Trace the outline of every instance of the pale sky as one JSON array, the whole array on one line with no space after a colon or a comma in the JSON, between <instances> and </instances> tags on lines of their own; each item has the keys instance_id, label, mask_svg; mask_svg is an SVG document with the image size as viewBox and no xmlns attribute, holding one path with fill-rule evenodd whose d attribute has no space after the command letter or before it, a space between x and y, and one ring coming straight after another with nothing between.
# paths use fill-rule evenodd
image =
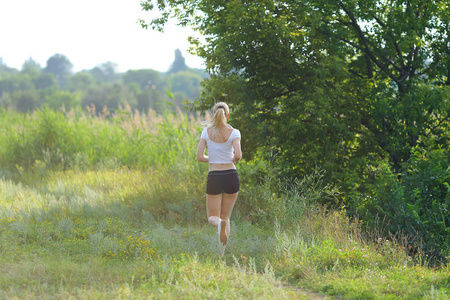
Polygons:
<instances>
[{"instance_id":1,"label":"pale sky","mask_svg":"<svg viewBox=\"0 0 450 300\"><path fill-rule=\"evenodd\" d=\"M188 66L194 68L204 68L203 60L188 53L189 44L186 37L194 34L191 29L177 26L173 22L168 26L163 34L151 29L145 30L137 23L139 18L149 20L151 13L142 11L139 0L79 0L75 1L61 0L0 0L0 57L7 66L20 69L25 61L31 58L44 67L48 58L57 53L65 55L74 66L73 72L77 72L84 69L91 69L105 62L109 61L117 64L119 73L132 69L143 69L148 68L164 72L168 70L174 59L174 51L179 48L186 60Z\"/></svg>"}]
</instances>

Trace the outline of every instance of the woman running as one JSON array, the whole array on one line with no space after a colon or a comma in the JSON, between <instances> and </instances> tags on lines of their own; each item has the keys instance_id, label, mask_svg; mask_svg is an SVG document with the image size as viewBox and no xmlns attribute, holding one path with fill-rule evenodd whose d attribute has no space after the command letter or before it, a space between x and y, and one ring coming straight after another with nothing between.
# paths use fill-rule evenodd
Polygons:
<instances>
[{"instance_id":1,"label":"woman running","mask_svg":"<svg viewBox=\"0 0 450 300\"><path fill-rule=\"evenodd\" d=\"M206 187L206 199L207 215L209 224L218 228L219 243L223 245L222 252L222 257L230 234L230 218L232 210L237 199L240 186L238 174L235 165L242 157L240 141L241 136L240 131L231 127L226 121L230 114L228 105L223 102L218 102L213 109L213 118L207 121L206 126L203 130L197 151L197 161L209 163L209 170ZM205 155L205 148L208 148L208 156Z\"/></svg>"}]
</instances>

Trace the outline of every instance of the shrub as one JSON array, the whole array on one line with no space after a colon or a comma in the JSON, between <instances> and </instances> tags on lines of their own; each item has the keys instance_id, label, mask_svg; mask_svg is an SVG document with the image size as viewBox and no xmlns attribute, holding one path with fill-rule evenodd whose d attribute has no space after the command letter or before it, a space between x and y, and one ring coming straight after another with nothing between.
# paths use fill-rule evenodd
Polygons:
<instances>
[{"instance_id":1,"label":"shrub","mask_svg":"<svg viewBox=\"0 0 450 300\"><path fill-rule=\"evenodd\" d=\"M361 194L353 194L352 203L354 208L371 228L376 228L386 235L400 233L408 237L410 249L413 253L421 250L439 259L443 259L450 254L450 158L445 150L439 149L427 151L420 148L414 148L411 157L404 165L404 173L395 175L387 163L381 163L374 171L375 180L368 190Z\"/></svg>"}]
</instances>

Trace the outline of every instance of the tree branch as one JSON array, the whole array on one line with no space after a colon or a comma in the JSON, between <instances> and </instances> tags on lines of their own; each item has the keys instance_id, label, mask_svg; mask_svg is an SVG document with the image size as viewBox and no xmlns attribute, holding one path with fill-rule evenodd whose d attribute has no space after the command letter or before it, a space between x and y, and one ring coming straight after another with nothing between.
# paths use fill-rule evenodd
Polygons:
<instances>
[{"instance_id":1,"label":"tree branch","mask_svg":"<svg viewBox=\"0 0 450 300\"><path fill-rule=\"evenodd\" d=\"M431 70L440 62L441 58L438 59L438 60L433 63L427 68L423 71L419 73L415 74L412 75L415 75L420 76L425 74L429 72Z\"/></svg>"},{"instance_id":2,"label":"tree branch","mask_svg":"<svg viewBox=\"0 0 450 300\"><path fill-rule=\"evenodd\" d=\"M363 76L357 72L351 69L348 69L348 72L360 78L364 78L364 76Z\"/></svg>"},{"instance_id":3,"label":"tree branch","mask_svg":"<svg viewBox=\"0 0 450 300\"><path fill-rule=\"evenodd\" d=\"M390 77L394 82L399 83L398 79L395 75L390 72L388 66L379 61L371 49L367 40L364 35L364 33L359 26L355 17L342 2L343 1L339 1L338 3L341 8L343 9L350 19L351 19L353 28L357 31L360 41L363 45L364 47L362 51L364 51L376 65ZM358 49L362 49L359 46Z\"/></svg>"},{"instance_id":4,"label":"tree branch","mask_svg":"<svg viewBox=\"0 0 450 300\"><path fill-rule=\"evenodd\" d=\"M393 39L394 46L400 59L401 67L404 68L405 68L404 60L403 59L402 52L398 44L394 35L389 31L388 33ZM377 22L379 24L385 29L388 29L387 25L373 13L372 12L372 16Z\"/></svg>"},{"instance_id":5,"label":"tree branch","mask_svg":"<svg viewBox=\"0 0 450 300\"><path fill-rule=\"evenodd\" d=\"M447 114L447 116L439 121L437 125L432 128L430 128L430 132L426 135L429 136L435 131L433 130L435 130L441 126L445 121L449 120L450 116L450 114Z\"/></svg>"}]
</instances>

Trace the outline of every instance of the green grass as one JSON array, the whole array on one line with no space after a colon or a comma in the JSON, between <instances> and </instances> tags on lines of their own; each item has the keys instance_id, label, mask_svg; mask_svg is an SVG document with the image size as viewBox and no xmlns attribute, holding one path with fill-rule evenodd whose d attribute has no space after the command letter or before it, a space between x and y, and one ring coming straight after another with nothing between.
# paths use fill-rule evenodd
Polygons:
<instances>
[{"instance_id":1,"label":"green grass","mask_svg":"<svg viewBox=\"0 0 450 300\"><path fill-rule=\"evenodd\" d=\"M0 271L0 299L116 299L120 298L191 299L317 299L321 297L352 299L450 299L450 266L432 266L425 255L409 256L401 239L383 238L362 231L360 222L348 219L344 211L328 211L318 204L323 197L332 197L337 191L331 186L322 186L319 170L302 180L280 183L269 178L254 180L255 163L243 162L239 165L242 189L232 217L232 232L225 256L221 257L216 232L206 221L204 188L207 165L195 162L195 150L199 132L198 121L183 115L149 116L133 115L126 111L109 118L73 112L66 114L46 110L27 115L1 112L0 143L7 146L0 148ZM280 186L289 188L280 194Z\"/></svg>"},{"instance_id":2,"label":"green grass","mask_svg":"<svg viewBox=\"0 0 450 300\"><path fill-rule=\"evenodd\" d=\"M65 298L69 297L99 299L124 297L149 298L225 298L300 298L294 290L285 288L275 276L272 268L267 267L266 272L258 272L254 264L235 261L231 252L225 260L218 255L220 251L214 230L208 226L192 224L182 221L172 222L171 216L174 212L168 211L165 223L157 222L148 209L140 209L139 204L129 202L131 186L118 184L113 186L112 182L125 182L130 174L138 175L133 179L144 185L148 177L129 171L120 170L91 174L87 172L75 172L58 173L53 180L32 188L10 182L1 181L2 193L0 200L2 207L9 207L0 218L1 229L0 268L7 271L0 275L0 296L4 298ZM257 245L264 242L263 238L253 234L248 236L236 236L236 241L230 241L229 250L238 251L240 241L247 247L246 255L259 252ZM17 197L40 199L37 201L12 201ZM249 233L255 229L250 227L240 231Z\"/></svg>"},{"instance_id":3,"label":"green grass","mask_svg":"<svg viewBox=\"0 0 450 300\"><path fill-rule=\"evenodd\" d=\"M306 298L299 288L348 299L418 299L422 298L447 299L450 292L450 269L446 267L435 269L427 267L426 263L410 257L393 241L370 244L364 241L358 226L346 218L342 212L328 212L319 208L299 219L295 227L283 228L279 225L262 228L236 216L237 221L232 223L232 235L224 258L220 258L216 232L206 222L203 207L197 215L190 210L166 204L158 193L167 193L165 189L154 191L168 175L147 171L118 168L114 170L66 171L47 175L47 179L31 185L4 180L0 181L0 269L6 270L0 274L0 298L84 298L88 299L129 298L227 298L237 299L248 298L265 299L278 297L284 299Z\"/></svg>"}]
</instances>

